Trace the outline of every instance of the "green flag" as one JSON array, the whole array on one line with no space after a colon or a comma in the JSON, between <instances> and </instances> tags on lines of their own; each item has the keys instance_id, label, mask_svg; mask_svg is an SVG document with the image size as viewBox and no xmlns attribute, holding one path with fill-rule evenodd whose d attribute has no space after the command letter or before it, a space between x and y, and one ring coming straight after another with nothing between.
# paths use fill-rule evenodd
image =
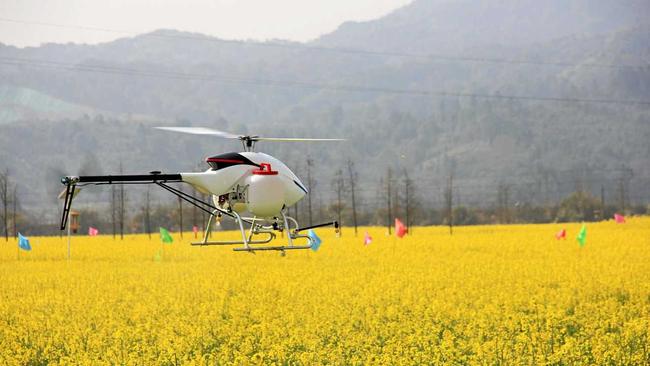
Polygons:
<instances>
[{"instance_id":1,"label":"green flag","mask_svg":"<svg viewBox=\"0 0 650 366\"><path fill-rule=\"evenodd\" d=\"M586 238L587 232L586 227L583 223L583 225L579 233L578 232L577 240L579 243L582 248L586 243Z\"/></svg>"},{"instance_id":2,"label":"green flag","mask_svg":"<svg viewBox=\"0 0 650 366\"><path fill-rule=\"evenodd\" d=\"M173 238L172 237L167 229L160 227L160 231L161 241L164 243L170 244L173 242Z\"/></svg>"}]
</instances>

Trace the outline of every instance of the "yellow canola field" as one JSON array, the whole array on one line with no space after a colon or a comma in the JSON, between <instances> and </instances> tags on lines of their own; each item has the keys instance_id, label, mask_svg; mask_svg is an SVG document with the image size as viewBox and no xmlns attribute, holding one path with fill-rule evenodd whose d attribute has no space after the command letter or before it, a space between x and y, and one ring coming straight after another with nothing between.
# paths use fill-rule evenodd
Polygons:
<instances>
[{"instance_id":1,"label":"yellow canola field","mask_svg":"<svg viewBox=\"0 0 650 366\"><path fill-rule=\"evenodd\" d=\"M72 238L72 261L66 261L66 240L58 237L31 237L32 252L16 251L16 241L0 244L0 365L85 364L167 365L184 364L335 364L339 365L384 364L650 364L650 218L632 218L625 224L587 223L587 244L581 249L575 240L581 224L456 227L451 237L445 227L415 228L414 235L401 239L387 236L384 228L362 228L357 238L345 227L342 238L336 238L331 229L317 230L323 241L320 251L291 251L283 258L278 253L238 254L227 248L193 247L174 234L174 244L164 246L163 261L153 260L161 245L157 236L130 235L121 241L108 236ZM566 227L568 240L558 242L553 234ZM367 247L362 243L366 229L375 240ZM218 233L219 237L232 237L233 233Z\"/></svg>"}]
</instances>

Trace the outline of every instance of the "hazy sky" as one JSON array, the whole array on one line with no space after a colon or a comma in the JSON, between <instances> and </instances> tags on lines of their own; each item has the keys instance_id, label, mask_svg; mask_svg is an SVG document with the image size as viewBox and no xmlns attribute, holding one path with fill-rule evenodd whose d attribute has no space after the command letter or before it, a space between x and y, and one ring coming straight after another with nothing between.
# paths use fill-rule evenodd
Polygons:
<instances>
[{"instance_id":1,"label":"hazy sky","mask_svg":"<svg viewBox=\"0 0 650 366\"><path fill-rule=\"evenodd\" d=\"M12 21L26 21L122 30L135 34L162 28L192 31L229 39L284 39L302 41L313 39L324 33L333 32L343 21L375 19L411 2L412 0L194 0L179 1L158 0L0 0L0 42L18 46L31 46L46 42L72 42L97 43L125 36L124 34L91 30L69 29L18 23Z\"/></svg>"}]
</instances>

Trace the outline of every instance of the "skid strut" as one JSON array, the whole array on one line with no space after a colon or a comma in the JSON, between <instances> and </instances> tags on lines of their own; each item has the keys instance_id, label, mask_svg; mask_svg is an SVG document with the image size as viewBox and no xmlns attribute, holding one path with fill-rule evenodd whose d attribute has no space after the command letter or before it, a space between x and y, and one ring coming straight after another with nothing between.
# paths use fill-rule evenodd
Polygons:
<instances>
[{"instance_id":1,"label":"skid strut","mask_svg":"<svg viewBox=\"0 0 650 366\"><path fill-rule=\"evenodd\" d=\"M210 241L209 239L212 229L212 224L215 219L219 220L221 216L219 211L215 210L211 214L208 220L203 238L200 242L192 242L191 245L196 246L218 246L237 245L242 244L246 247L250 247L250 245L266 244L272 241L276 237L275 233L266 230L262 231L258 230L259 225L255 221L255 217L251 222L251 227L248 237L244 228L244 223L248 223L240 215L235 212L231 213L238 224L238 228L242 236L242 240L222 241ZM264 234L269 236L267 238L257 239L253 237Z\"/></svg>"},{"instance_id":2,"label":"skid strut","mask_svg":"<svg viewBox=\"0 0 650 366\"><path fill-rule=\"evenodd\" d=\"M256 217L250 218L243 218L237 212L231 211L228 213L237 221L238 230L242 238L241 240L211 241L209 239L212 229L212 225L215 218L219 219L221 212L215 209L211 214L208 220L205 232L201 241L190 243L194 246L216 246L243 245L243 247L233 248L234 251L242 252L271 251L278 251L283 252L287 250L310 249L313 244L313 238L300 232L315 228L327 226L333 226L338 230L339 225L336 221L300 228L297 222L294 218L287 216L283 210L281 213L281 221L276 220L272 225L263 225L264 222L270 222ZM259 244L267 244L277 237L273 230L287 231L287 245L277 246L263 246ZM307 240L307 244L301 245L295 245L295 239L303 239ZM268 237L263 239L254 239L259 235L268 235ZM244 224L250 224L249 231L245 229Z\"/></svg>"}]
</instances>

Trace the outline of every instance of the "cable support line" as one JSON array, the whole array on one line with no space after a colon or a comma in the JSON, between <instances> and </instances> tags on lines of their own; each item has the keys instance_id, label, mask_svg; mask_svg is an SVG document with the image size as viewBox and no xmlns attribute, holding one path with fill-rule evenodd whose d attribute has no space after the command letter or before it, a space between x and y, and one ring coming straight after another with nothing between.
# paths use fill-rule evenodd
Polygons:
<instances>
[{"instance_id":1,"label":"cable support line","mask_svg":"<svg viewBox=\"0 0 650 366\"><path fill-rule=\"evenodd\" d=\"M540 61L517 59L506 59L485 57L461 56L438 54L422 54L392 51L382 51L351 48L332 47L309 45L295 42L291 43L266 42L242 40L229 40L216 38L208 36L196 36L188 34L178 34L142 33L131 31L79 25L72 25L4 18L0 18L0 22L28 25L32 25L56 28L103 32L131 36L174 39L183 39L226 44L272 48L317 51L323 52L377 56L424 59L433 61L496 64L565 67L577 67L619 69L644 69L650 67L650 65L635 65L600 63L575 63L555 61Z\"/></svg>"},{"instance_id":2,"label":"cable support line","mask_svg":"<svg viewBox=\"0 0 650 366\"><path fill-rule=\"evenodd\" d=\"M196 81L212 81L248 85L252 85L276 87L299 87L308 89L350 92L372 93L437 97L474 98L497 100L516 100L561 103L636 105L650 106L650 101L634 100L572 98L530 96L455 92L428 90L405 89L337 84L327 84L311 82L284 80L258 79L244 78L210 74L197 74L162 71L152 72L144 70L121 68L103 65L65 63L52 61L42 60L0 57L0 64L14 66L50 67L74 72L78 71L135 76L145 76Z\"/></svg>"}]
</instances>

